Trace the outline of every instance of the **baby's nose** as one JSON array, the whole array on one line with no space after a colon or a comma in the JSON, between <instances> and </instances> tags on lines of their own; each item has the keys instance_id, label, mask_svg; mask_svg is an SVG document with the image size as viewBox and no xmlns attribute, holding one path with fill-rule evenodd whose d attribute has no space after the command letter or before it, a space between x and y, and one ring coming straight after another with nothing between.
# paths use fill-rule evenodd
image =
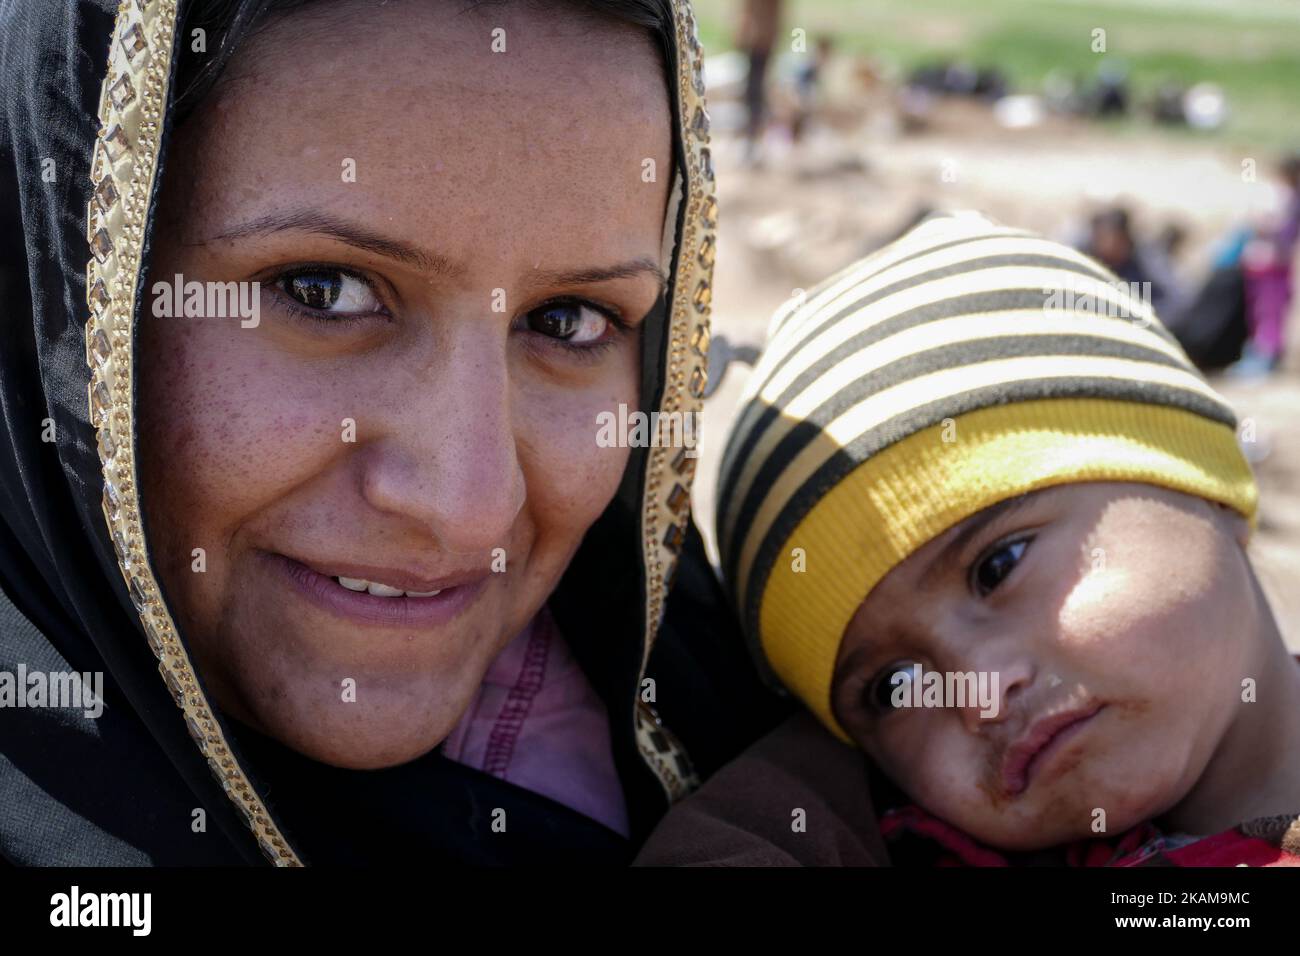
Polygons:
<instances>
[{"instance_id":1,"label":"baby's nose","mask_svg":"<svg viewBox=\"0 0 1300 956\"><path fill-rule=\"evenodd\" d=\"M974 701L967 701L966 706L959 707L959 717L970 732L979 733L989 725L1003 723L1010 718L1020 696L1034 681L1036 670L1032 661L1026 656L1017 656L1001 663L985 662L983 667L976 668L974 684L978 692Z\"/></svg>"}]
</instances>

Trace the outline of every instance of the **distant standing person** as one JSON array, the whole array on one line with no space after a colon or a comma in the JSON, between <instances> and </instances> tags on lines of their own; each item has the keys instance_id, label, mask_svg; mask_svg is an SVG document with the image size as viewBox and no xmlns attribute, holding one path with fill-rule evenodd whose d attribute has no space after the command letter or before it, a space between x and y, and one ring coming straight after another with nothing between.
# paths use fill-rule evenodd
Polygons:
<instances>
[{"instance_id":1,"label":"distant standing person","mask_svg":"<svg viewBox=\"0 0 1300 956\"><path fill-rule=\"evenodd\" d=\"M747 110L746 141L746 159L751 162L756 158L758 145L765 125L767 109L765 86L767 69L780 25L783 0L743 0L736 46L747 56L748 64L745 92L745 102Z\"/></svg>"},{"instance_id":2,"label":"distant standing person","mask_svg":"<svg viewBox=\"0 0 1300 956\"><path fill-rule=\"evenodd\" d=\"M797 108L792 123L792 138L797 142L803 138L809 123L817 109L819 88L834 47L833 38L829 35L822 35L817 40L814 54L799 69L796 79Z\"/></svg>"},{"instance_id":3,"label":"distant standing person","mask_svg":"<svg viewBox=\"0 0 1300 956\"><path fill-rule=\"evenodd\" d=\"M1254 237L1243 250L1242 263L1245 279L1247 316L1249 335L1241 371L1272 370L1280 364L1285 347L1285 325L1294 292L1294 261L1300 238L1300 151L1285 158L1278 168L1283 188L1282 199L1266 220L1256 228Z\"/></svg>"}]
</instances>

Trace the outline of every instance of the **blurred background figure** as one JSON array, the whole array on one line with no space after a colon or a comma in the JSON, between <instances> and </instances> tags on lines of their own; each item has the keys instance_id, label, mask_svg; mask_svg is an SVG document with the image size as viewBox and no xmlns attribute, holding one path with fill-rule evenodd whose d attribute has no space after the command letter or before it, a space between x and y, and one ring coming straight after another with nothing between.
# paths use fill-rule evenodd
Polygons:
<instances>
[{"instance_id":1,"label":"blurred background figure","mask_svg":"<svg viewBox=\"0 0 1300 956\"><path fill-rule=\"evenodd\" d=\"M1122 66L1103 63L1099 69L1089 105L1090 112L1097 117L1123 116L1128 112L1131 99L1127 69Z\"/></svg>"},{"instance_id":2,"label":"blurred background figure","mask_svg":"<svg viewBox=\"0 0 1300 956\"><path fill-rule=\"evenodd\" d=\"M1124 282L1141 284L1142 295L1149 295L1149 303L1160 316L1180 311L1185 296L1168 257L1168 243L1163 248L1159 242L1139 242L1134 234L1129 211L1120 205L1095 213L1090 220L1088 235L1080 250L1099 261ZM1174 233L1174 247L1178 243Z\"/></svg>"},{"instance_id":3,"label":"blurred background figure","mask_svg":"<svg viewBox=\"0 0 1300 956\"><path fill-rule=\"evenodd\" d=\"M1262 214L1252 236L1242 251L1249 330L1249 337L1239 371L1247 374L1276 369L1281 362L1286 344L1287 319L1294 297L1294 262L1300 235L1300 151L1285 157L1276 169L1279 186L1272 206Z\"/></svg>"},{"instance_id":4,"label":"blurred background figure","mask_svg":"<svg viewBox=\"0 0 1300 956\"><path fill-rule=\"evenodd\" d=\"M742 0L735 45L747 57L748 67L745 83L744 97L747 113L745 162L756 163L768 112L766 85L768 68L781 27L783 0Z\"/></svg>"},{"instance_id":5,"label":"blurred background figure","mask_svg":"<svg viewBox=\"0 0 1300 956\"><path fill-rule=\"evenodd\" d=\"M1265 201L1215 243L1210 274L1196 295L1186 306L1172 311L1165 320L1192 358L1205 370L1224 370L1234 378L1253 378L1275 372L1285 359L1294 298L1294 266L1300 235L1300 153L1285 156L1276 166L1277 183L1265 192Z\"/></svg>"},{"instance_id":6,"label":"blurred background figure","mask_svg":"<svg viewBox=\"0 0 1300 956\"><path fill-rule=\"evenodd\" d=\"M795 105L792 123L792 139L796 142L802 141L809 124L817 110L820 81L830 61L834 46L834 40L829 34L823 34L816 39L814 55L797 67L794 85L795 89Z\"/></svg>"},{"instance_id":7,"label":"blurred background figure","mask_svg":"<svg viewBox=\"0 0 1300 956\"><path fill-rule=\"evenodd\" d=\"M1067 3L1038 0L692 0L708 57L705 73L715 147L719 216L712 317L715 340L693 504L706 537L711 539L712 495L722 440L773 316L832 274L886 244L931 210L974 209L1013 229L1026 229L1067 242L1100 260L1124 282L1149 282L1149 302L1177 340L1240 414L1242 447L1258 471L1263 503L1255 562L1296 651L1300 653L1300 469L1300 343L1294 262L1300 251L1300 121L1300 3L1295 0L1203 0L1182 4L1136 0Z\"/></svg>"}]
</instances>

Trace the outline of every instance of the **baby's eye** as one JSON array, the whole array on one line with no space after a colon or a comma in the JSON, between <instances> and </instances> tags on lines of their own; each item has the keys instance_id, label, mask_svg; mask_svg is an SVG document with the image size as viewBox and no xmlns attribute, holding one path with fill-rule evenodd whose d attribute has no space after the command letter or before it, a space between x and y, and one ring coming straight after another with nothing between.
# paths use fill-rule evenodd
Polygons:
<instances>
[{"instance_id":1,"label":"baby's eye","mask_svg":"<svg viewBox=\"0 0 1300 956\"><path fill-rule=\"evenodd\" d=\"M971 570L971 582L973 590L982 597L986 596L996 589L1018 564L1029 546L1032 538L1024 538L997 544L976 561Z\"/></svg>"},{"instance_id":2,"label":"baby's eye","mask_svg":"<svg viewBox=\"0 0 1300 956\"><path fill-rule=\"evenodd\" d=\"M876 716L886 716L895 710L894 702L895 696L902 700L910 700L912 693L911 684L919 672L919 665L912 661L899 661L889 665L878 672L868 685L864 693L864 703L867 711Z\"/></svg>"},{"instance_id":3,"label":"baby's eye","mask_svg":"<svg viewBox=\"0 0 1300 956\"><path fill-rule=\"evenodd\" d=\"M611 320L590 305L575 301L560 301L546 304L527 313L525 317L528 328L545 336L563 341L571 345L590 345L600 341L611 327Z\"/></svg>"},{"instance_id":4,"label":"baby's eye","mask_svg":"<svg viewBox=\"0 0 1300 956\"><path fill-rule=\"evenodd\" d=\"M316 268L299 271L283 277L276 283L287 296L304 307L316 311L340 316L365 314L380 311L382 307L369 284L356 275L338 269L326 268Z\"/></svg>"}]
</instances>

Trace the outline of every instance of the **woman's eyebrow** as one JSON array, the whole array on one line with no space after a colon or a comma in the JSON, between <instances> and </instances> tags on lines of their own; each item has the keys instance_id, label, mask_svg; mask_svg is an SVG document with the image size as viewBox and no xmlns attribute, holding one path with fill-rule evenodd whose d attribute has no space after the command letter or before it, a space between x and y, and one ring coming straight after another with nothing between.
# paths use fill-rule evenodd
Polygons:
<instances>
[{"instance_id":1,"label":"woman's eyebrow","mask_svg":"<svg viewBox=\"0 0 1300 956\"><path fill-rule=\"evenodd\" d=\"M360 249L405 263L427 272L454 278L464 273L464 269L445 256L425 250L413 244L381 235L363 226L326 213L310 210L301 210L284 213L273 213L236 226L198 244L219 240L234 240L286 231L306 232L335 239ZM660 291L666 289L668 281L657 260L647 256L612 265L571 270L534 271L533 276L539 283L557 285L584 285L648 275L656 279Z\"/></svg>"},{"instance_id":2,"label":"woman's eyebrow","mask_svg":"<svg viewBox=\"0 0 1300 956\"><path fill-rule=\"evenodd\" d=\"M582 285L649 275L656 279L660 292L666 289L668 281L657 261L649 257L640 257L626 262L606 267L599 267L567 271L553 271L539 270L534 272L534 276L543 284L566 285Z\"/></svg>"},{"instance_id":3,"label":"woman's eyebrow","mask_svg":"<svg viewBox=\"0 0 1300 956\"><path fill-rule=\"evenodd\" d=\"M365 227L326 213L309 210L299 210L283 213L273 213L236 226L204 242L220 240L233 240L287 231L305 232L332 238L366 251L412 265L424 271L454 277L463 273L463 267L454 264L448 257L427 251L407 242L383 236Z\"/></svg>"}]
</instances>

